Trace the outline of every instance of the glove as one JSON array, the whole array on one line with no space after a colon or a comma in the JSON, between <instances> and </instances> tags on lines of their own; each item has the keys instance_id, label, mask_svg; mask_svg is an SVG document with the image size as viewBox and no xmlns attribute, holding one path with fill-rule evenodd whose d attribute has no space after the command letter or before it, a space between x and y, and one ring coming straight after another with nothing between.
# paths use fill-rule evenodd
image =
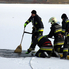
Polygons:
<instances>
[{"instance_id":1,"label":"glove","mask_svg":"<svg viewBox=\"0 0 69 69\"><path fill-rule=\"evenodd\" d=\"M32 50L30 49L29 48L25 54L29 54Z\"/></svg>"},{"instance_id":2,"label":"glove","mask_svg":"<svg viewBox=\"0 0 69 69\"><path fill-rule=\"evenodd\" d=\"M46 37L48 38L48 35L43 36Z\"/></svg>"},{"instance_id":3,"label":"glove","mask_svg":"<svg viewBox=\"0 0 69 69\"><path fill-rule=\"evenodd\" d=\"M24 27L25 28L27 24L25 22Z\"/></svg>"}]
</instances>

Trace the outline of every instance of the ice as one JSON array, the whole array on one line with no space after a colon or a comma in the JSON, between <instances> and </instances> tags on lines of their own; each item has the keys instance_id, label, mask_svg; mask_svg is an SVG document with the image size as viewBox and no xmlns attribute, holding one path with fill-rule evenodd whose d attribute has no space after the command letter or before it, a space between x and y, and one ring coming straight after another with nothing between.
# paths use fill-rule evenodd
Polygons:
<instances>
[{"instance_id":1,"label":"ice","mask_svg":"<svg viewBox=\"0 0 69 69\"><path fill-rule=\"evenodd\" d=\"M13 49L15 50L16 48L20 43L22 36L22 35L24 28L24 24L26 20L30 17L31 13L31 12L33 9L37 11L37 14L41 17L45 28L44 29L44 33L43 33L44 35L48 34L50 30L50 25L51 27L50 23L48 23L49 18L54 16L55 17L57 18L58 22L60 22L60 26L61 24L61 16L64 12L65 13L69 16L69 4L0 4L0 49ZM58 58L42 58L32 57L31 64L33 68L34 69L68 69L69 65L69 60L65 60ZM30 65L29 65L31 57L23 58L6 58L0 57L0 69L31 69ZM31 35L29 34L24 34L22 45L22 50L27 50L29 47L31 43ZM31 32L32 30L32 25L31 23L27 25L26 30L26 31ZM37 46L35 50L38 50L39 49ZM53 39L50 39L52 42L53 45Z\"/></svg>"}]
</instances>

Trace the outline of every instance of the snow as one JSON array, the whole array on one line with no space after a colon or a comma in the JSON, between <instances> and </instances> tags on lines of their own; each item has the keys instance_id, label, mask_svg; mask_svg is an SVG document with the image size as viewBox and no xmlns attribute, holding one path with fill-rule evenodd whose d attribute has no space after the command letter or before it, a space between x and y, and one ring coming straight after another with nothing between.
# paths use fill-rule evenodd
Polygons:
<instances>
[{"instance_id":1,"label":"snow","mask_svg":"<svg viewBox=\"0 0 69 69\"><path fill-rule=\"evenodd\" d=\"M20 58L4 58L0 57L0 69L31 69L30 64L32 64L31 65L33 69L56 69L54 68L59 69L68 69L69 65L69 60L65 60L53 57L49 58L41 58L33 57ZM30 61L31 58L32 58L31 63Z\"/></svg>"},{"instance_id":2,"label":"snow","mask_svg":"<svg viewBox=\"0 0 69 69\"><path fill-rule=\"evenodd\" d=\"M65 13L69 16L69 5L67 4L0 4L0 49L13 49L15 50L16 48L20 43L24 27L24 24L26 20L30 17L31 13L30 13L33 9L37 10L38 15L41 17L45 28L44 29L44 33L43 33L44 35L48 34L50 30L50 25L51 27L50 23L48 23L49 18L54 16L55 18L56 16L57 20L61 22L61 16L64 12ZM30 67L30 63L33 68L34 69L68 69L69 65L69 61L68 60L64 60L59 58L40 58L34 57L18 58L10 58L0 57L0 69L33 69ZM22 44L22 48L23 50L27 50L29 47L31 43L31 35L27 34L24 34L23 42ZM32 30L32 25L31 23L27 25L26 30L27 31L31 32ZM39 49L37 46L35 50L38 50ZM53 45L53 39L50 39L52 42ZM61 23L60 24L61 26Z\"/></svg>"}]
</instances>

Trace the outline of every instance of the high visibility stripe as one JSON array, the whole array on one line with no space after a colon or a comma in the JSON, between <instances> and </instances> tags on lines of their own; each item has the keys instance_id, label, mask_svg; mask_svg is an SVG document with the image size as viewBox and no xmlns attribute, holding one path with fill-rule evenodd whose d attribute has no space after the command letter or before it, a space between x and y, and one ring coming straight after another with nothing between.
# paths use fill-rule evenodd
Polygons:
<instances>
[{"instance_id":1,"label":"high visibility stripe","mask_svg":"<svg viewBox=\"0 0 69 69\"><path fill-rule=\"evenodd\" d=\"M44 46L51 46L53 44L44 44Z\"/></svg>"},{"instance_id":2,"label":"high visibility stripe","mask_svg":"<svg viewBox=\"0 0 69 69\"><path fill-rule=\"evenodd\" d=\"M63 32L65 32L65 29L62 29Z\"/></svg>"},{"instance_id":3,"label":"high visibility stripe","mask_svg":"<svg viewBox=\"0 0 69 69\"><path fill-rule=\"evenodd\" d=\"M44 31L44 29L39 29L38 32L40 31Z\"/></svg>"},{"instance_id":4,"label":"high visibility stripe","mask_svg":"<svg viewBox=\"0 0 69 69\"><path fill-rule=\"evenodd\" d=\"M68 19L66 22L67 24L69 21Z\"/></svg>"},{"instance_id":5,"label":"high visibility stripe","mask_svg":"<svg viewBox=\"0 0 69 69\"><path fill-rule=\"evenodd\" d=\"M65 33L65 31L61 31L64 33Z\"/></svg>"},{"instance_id":6,"label":"high visibility stripe","mask_svg":"<svg viewBox=\"0 0 69 69\"><path fill-rule=\"evenodd\" d=\"M30 52L32 49L29 48Z\"/></svg>"},{"instance_id":7,"label":"high visibility stripe","mask_svg":"<svg viewBox=\"0 0 69 69\"><path fill-rule=\"evenodd\" d=\"M31 44L32 44L32 43L31 42Z\"/></svg>"},{"instance_id":8,"label":"high visibility stripe","mask_svg":"<svg viewBox=\"0 0 69 69\"><path fill-rule=\"evenodd\" d=\"M69 36L69 34L65 35L68 36Z\"/></svg>"},{"instance_id":9,"label":"high visibility stripe","mask_svg":"<svg viewBox=\"0 0 69 69\"><path fill-rule=\"evenodd\" d=\"M43 46L51 46L52 45L50 41L48 41L44 43Z\"/></svg>"},{"instance_id":10,"label":"high visibility stripe","mask_svg":"<svg viewBox=\"0 0 69 69\"><path fill-rule=\"evenodd\" d=\"M59 45L63 45L64 43L65 42L61 43L58 43L54 44L54 46Z\"/></svg>"},{"instance_id":11,"label":"high visibility stripe","mask_svg":"<svg viewBox=\"0 0 69 69\"><path fill-rule=\"evenodd\" d=\"M43 35L42 37L38 38L38 42L44 37Z\"/></svg>"},{"instance_id":12,"label":"high visibility stripe","mask_svg":"<svg viewBox=\"0 0 69 69\"><path fill-rule=\"evenodd\" d=\"M63 51L64 52L68 52L68 48L64 48Z\"/></svg>"},{"instance_id":13,"label":"high visibility stripe","mask_svg":"<svg viewBox=\"0 0 69 69\"><path fill-rule=\"evenodd\" d=\"M40 50L44 50L51 51L54 49L52 49L40 48Z\"/></svg>"},{"instance_id":14,"label":"high visibility stripe","mask_svg":"<svg viewBox=\"0 0 69 69\"><path fill-rule=\"evenodd\" d=\"M41 35L41 33L38 34Z\"/></svg>"},{"instance_id":15,"label":"high visibility stripe","mask_svg":"<svg viewBox=\"0 0 69 69\"><path fill-rule=\"evenodd\" d=\"M55 33L62 31L62 29L58 30L56 30Z\"/></svg>"},{"instance_id":16,"label":"high visibility stripe","mask_svg":"<svg viewBox=\"0 0 69 69\"><path fill-rule=\"evenodd\" d=\"M63 52L68 52L68 50L63 50Z\"/></svg>"},{"instance_id":17,"label":"high visibility stripe","mask_svg":"<svg viewBox=\"0 0 69 69\"><path fill-rule=\"evenodd\" d=\"M40 57L41 53L40 52L38 56Z\"/></svg>"},{"instance_id":18,"label":"high visibility stripe","mask_svg":"<svg viewBox=\"0 0 69 69\"><path fill-rule=\"evenodd\" d=\"M28 23L29 23L29 21L25 21Z\"/></svg>"},{"instance_id":19,"label":"high visibility stripe","mask_svg":"<svg viewBox=\"0 0 69 69\"><path fill-rule=\"evenodd\" d=\"M38 22L34 23L37 24L37 23Z\"/></svg>"}]
</instances>

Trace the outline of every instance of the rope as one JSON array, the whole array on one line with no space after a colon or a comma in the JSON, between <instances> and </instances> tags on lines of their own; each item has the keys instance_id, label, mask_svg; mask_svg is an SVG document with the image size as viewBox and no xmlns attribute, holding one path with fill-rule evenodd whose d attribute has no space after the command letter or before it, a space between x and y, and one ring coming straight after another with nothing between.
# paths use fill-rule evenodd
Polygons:
<instances>
[{"instance_id":1,"label":"rope","mask_svg":"<svg viewBox=\"0 0 69 69\"><path fill-rule=\"evenodd\" d=\"M29 64L31 68L32 69L33 69L33 68L31 64L32 58L34 57L31 57L29 63Z\"/></svg>"}]
</instances>

